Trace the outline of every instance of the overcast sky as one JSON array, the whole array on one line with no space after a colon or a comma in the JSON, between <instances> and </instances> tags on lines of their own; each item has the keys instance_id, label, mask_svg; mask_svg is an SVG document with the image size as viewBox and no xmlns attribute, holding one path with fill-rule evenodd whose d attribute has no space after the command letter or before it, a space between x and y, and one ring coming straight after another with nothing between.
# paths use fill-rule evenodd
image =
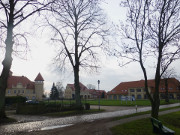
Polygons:
<instances>
[{"instance_id":1,"label":"overcast sky","mask_svg":"<svg viewBox=\"0 0 180 135\"><path fill-rule=\"evenodd\" d=\"M13 58L12 68L11 69L13 73L13 75L17 75L19 76L23 75L27 77L31 80L34 81L35 78L39 72L40 72L44 79L44 87L47 92L50 92L53 82L59 82L57 81L63 82L63 85L65 88L68 83L74 83L73 79L73 72L69 72L65 74L55 71L54 68L55 67L52 63L53 56L55 51L54 50L55 48L50 44L49 39L49 38L43 36L45 35L39 35L35 34L34 36L29 38L30 50L32 50L28 53L27 60L23 60L16 57ZM118 64L117 59L112 57L107 57L101 61L101 69L99 69L99 73L89 74L91 73L84 73L84 72L80 74L80 80L84 85L91 84L95 85L97 89L97 81L100 80L100 89L108 91L112 90L113 88L121 82L130 81L140 80L143 79L143 75L139 65L138 63L133 63L128 65L124 67L119 67ZM119 5L119 0L110 0L112 1L107 0L107 2L103 4L103 7L108 17L109 21L114 21L112 22L118 23L120 19L121 20L125 20L125 11L120 8ZM153 78L155 76L149 72L149 78ZM174 65L176 65L180 66L179 61ZM152 68L151 66L150 69Z\"/></svg>"}]
</instances>

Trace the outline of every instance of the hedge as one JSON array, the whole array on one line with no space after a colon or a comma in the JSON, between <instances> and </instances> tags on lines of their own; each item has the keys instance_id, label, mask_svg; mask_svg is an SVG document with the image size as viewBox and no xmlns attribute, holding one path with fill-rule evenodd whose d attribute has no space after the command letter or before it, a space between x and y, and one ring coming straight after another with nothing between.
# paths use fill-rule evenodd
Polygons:
<instances>
[{"instance_id":1,"label":"hedge","mask_svg":"<svg viewBox=\"0 0 180 135\"><path fill-rule=\"evenodd\" d=\"M18 103L25 103L27 99L25 98L27 97L19 96L12 96L10 97L5 97L5 103L6 105L10 105Z\"/></svg>"}]
</instances>

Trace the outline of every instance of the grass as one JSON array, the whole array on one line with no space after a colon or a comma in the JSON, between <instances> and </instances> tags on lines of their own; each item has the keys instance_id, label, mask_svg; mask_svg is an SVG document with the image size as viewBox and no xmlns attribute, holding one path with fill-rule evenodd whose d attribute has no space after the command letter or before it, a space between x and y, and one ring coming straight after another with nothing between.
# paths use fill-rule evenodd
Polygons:
<instances>
[{"instance_id":1,"label":"grass","mask_svg":"<svg viewBox=\"0 0 180 135\"><path fill-rule=\"evenodd\" d=\"M150 121L150 118L146 118L144 119L138 120L127 123L120 125L114 127L109 130L111 130L113 135L154 135L154 133L152 131L152 125ZM159 116L159 119L163 124L164 125L173 130L176 132L175 135L180 135L180 111L178 112L170 113L165 115Z\"/></svg>"},{"instance_id":2,"label":"grass","mask_svg":"<svg viewBox=\"0 0 180 135\"><path fill-rule=\"evenodd\" d=\"M146 111L144 112L140 112L128 115L117 117L113 118L114 121L126 118L137 116L146 114L150 114L152 112L150 111ZM175 106L177 107L172 107L160 109L159 112L166 111L167 110L180 108L180 106Z\"/></svg>"},{"instance_id":3,"label":"grass","mask_svg":"<svg viewBox=\"0 0 180 135\"><path fill-rule=\"evenodd\" d=\"M136 106L134 105L143 106L150 106L151 104L149 100L143 100L129 101L125 102L127 101L113 100L111 100L101 99L100 102L100 105L109 106ZM98 103L99 105L98 100L87 100L86 103L90 103L92 105L98 105ZM179 100L170 100L170 102L168 104L176 103L180 102ZM167 102L166 104L165 100L161 100L160 104L162 105L167 104ZM84 100L83 102L85 102Z\"/></svg>"},{"instance_id":4,"label":"grass","mask_svg":"<svg viewBox=\"0 0 180 135\"><path fill-rule=\"evenodd\" d=\"M113 100L101 99L100 101L100 105L105 106L136 106L134 105L143 106L150 106L151 104L149 100L143 100L129 101L125 102L127 101ZM59 100L60 101L46 101L44 102L48 104L52 103L52 104L54 103L59 104L63 103L64 104L71 104L75 103L75 100L63 100L63 102ZM82 100L82 103L90 103L90 105L97 105L99 104L99 100ZM179 100L170 100L170 102L168 104L176 103L180 102ZM165 100L161 100L160 104L162 105L167 104L167 102L166 104Z\"/></svg>"},{"instance_id":5,"label":"grass","mask_svg":"<svg viewBox=\"0 0 180 135\"><path fill-rule=\"evenodd\" d=\"M88 110L80 110L82 111L78 110L68 111L61 112L49 113L43 114L44 116L59 117L70 116L75 115L86 114L95 113L99 113L104 111L106 110L100 109L102 110L95 109L92 109Z\"/></svg>"}]
</instances>

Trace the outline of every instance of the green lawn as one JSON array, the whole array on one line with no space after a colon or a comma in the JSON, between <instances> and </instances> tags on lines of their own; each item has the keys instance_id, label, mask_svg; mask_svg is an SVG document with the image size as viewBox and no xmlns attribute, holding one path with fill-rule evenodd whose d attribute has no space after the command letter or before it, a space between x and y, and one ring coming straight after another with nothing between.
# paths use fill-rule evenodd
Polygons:
<instances>
[{"instance_id":1,"label":"green lawn","mask_svg":"<svg viewBox=\"0 0 180 135\"><path fill-rule=\"evenodd\" d=\"M114 127L109 130L111 130L113 135L154 135L154 133L152 131L152 125L150 121L150 118L145 118L147 119L143 119L134 121L120 125ZM164 125L173 130L176 132L175 135L180 135L180 111L178 112L176 112L160 116L159 115L159 119L163 124Z\"/></svg>"},{"instance_id":2,"label":"green lawn","mask_svg":"<svg viewBox=\"0 0 180 135\"><path fill-rule=\"evenodd\" d=\"M100 100L100 105L109 106L132 106L136 105L141 106L150 106L151 104L149 100L143 100L129 101L125 102L127 101L113 100L107 100L104 99ZM98 105L98 100L87 100L86 102L91 104L92 105ZM169 104L170 103L176 103L180 101L178 100L170 100ZM168 104L163 100L161 100L160 104L162 105L164 104ZM84 100L83 102L85 102Z\"/></svg>"},{"instance_id":3,"label":"green lawn","mask_svg":"<svg viewBox=\"0 0 180 135\"><path fill-rule=\"evenodd\" d=\"M141 106L150 106L151 104L149 100L143 100L129 101L125 102L127 101L114 100L110 100L102 99L100 101L100 105L109 106L132 106L136 105ZM60 103L67 104L71 104L75 103L75 100L65 100L61 101L44 101L47 103L51 103L62 104ZM99 100L82 100L83 103L90 103L90 105L97 105L99 104ZM172 104L170 103L175 103L180 102L179 100L170 100L171 101L168 103ZM163 100L161 100L160 104L162 105L164 104L168 104Z\"/></svg>"},{"instance_id":4,"label":"green lawn","mask_svg":"<svg viewBox=\"0 0 180 135\"><path fill-rule=\"evenodd\" d=\"M49 113L43 114L44 116L59 117L70 116L84 114L85 114L100 113L106 110L100 109L102 110L96 109L91 109L89 110L83 110L79 111L77 110L69 111L59 112Z\"/></svg>"},{"instance_id":5,"label":"green lawn","mask_svg":"<svg viewBox=\"0 0 180 135\"><path fill-rule=\"evenodd\" d=\"M146 111L144 112L140 112L132 114L122 116L116 117L113 118L113 122L114 121L126 118L137 116L142 115L149 114L152 112L150 111ZM159 112L166 111L167 110L180 108L180 106L175 106L177 107L172 107L160 109Z\"/></svg>"}]
</instances>

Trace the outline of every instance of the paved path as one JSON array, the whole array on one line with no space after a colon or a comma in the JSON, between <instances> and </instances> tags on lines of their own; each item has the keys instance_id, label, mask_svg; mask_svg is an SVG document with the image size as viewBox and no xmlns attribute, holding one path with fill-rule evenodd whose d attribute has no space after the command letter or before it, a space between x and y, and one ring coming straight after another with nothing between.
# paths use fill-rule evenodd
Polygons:
<instances>
[{"instance_id":1,"label":"paved path","mask_svg":"<svg viewBox=\"0 0 180 135\"><path fill-rule=\"evenodd\" d=\"M100 131L98 130L102 128L103 124L101 123L107 123L107 118L111 118L113 117L126 115L136 113L136 109L135 108L133 109L125 110L112 112L108 112L96 114L84 115L73 116L69 117L59 118L54 118L48 119L41 121L31 122L15 124L1 126L0 129L0 135L9 134L15 134L23 132L23 133L27 133L32 131L37 131L39 130L52 128L59 127L69 126L71 125L73 127L72 125L76 126L81 125L80 128L82 131L83 132L85 131L81 129L83 129L81 123L92 123L91 127L95 129L98 128L97 133ZM175 103L177 104L163 105L159 108L165 108L169 107L178 106L180 105L180 103ZM137 111L137 112L141 112L150 110L152 108L150 107L146 107L142 108L138 108ZM97 125L97 127L93 124L95 120L98 122L97 120L101 121L100 122L99 129ZM76 128L73 130L71 131L76 131ZM97 134L95 133L97 132L93 133L91 134ZM62 127L60 130L63 129ZM32 132L32 133L33 134L35 132ZM108 132L109 131L105 132L108 133ZM84 128L86 128L85 126ZM71 132L70 130L69 132ZM46 131L45 133L47 133ZM65 133L64 135L66 135ZM86 135L88 135L87 133ZM105 122L102 122L103 121Z\"/></svg>"},{"instance_id":2,"label":"paved path","mask_svg":"<svg viewBox=\"0 0 180 135\"><path fill-rule=\"evenodd\" d=\"M135 109L137 107L133 106L100 106L100 110L101 109L107 110L105 111L108 112L119 111L126 110ZM99 106L97 105L91 105L91 107L90 105L91 109L99 109ZM140 108L148 107L146 106L138 106L138 110Z\"/></svg>"}]
</instances>

